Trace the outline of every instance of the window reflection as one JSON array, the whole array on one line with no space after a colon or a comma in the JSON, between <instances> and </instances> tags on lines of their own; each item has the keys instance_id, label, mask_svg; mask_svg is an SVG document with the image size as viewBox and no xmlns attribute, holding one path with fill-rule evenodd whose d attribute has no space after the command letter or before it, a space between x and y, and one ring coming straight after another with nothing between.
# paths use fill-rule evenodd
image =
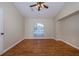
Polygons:
<instances>
[{"instance_id":1,"label":"window reflection","mask_svg":"<svg viewBox=\"0 0 79 59\"><path fill-rule=\"evenodd\" d=\"M33 32L33 35L36 37L43 37L44 35L44 25L40 23L36 23L38 24L35 24Z\"/></svg>"}]
</instances>

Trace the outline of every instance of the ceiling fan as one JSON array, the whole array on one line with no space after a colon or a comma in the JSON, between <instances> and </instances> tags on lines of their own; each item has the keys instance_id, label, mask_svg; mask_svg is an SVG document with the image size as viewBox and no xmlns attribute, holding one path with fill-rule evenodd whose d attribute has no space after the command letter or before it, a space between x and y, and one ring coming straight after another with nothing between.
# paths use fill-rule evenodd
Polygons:
<instances>
[{"instance_id":1,"label":"ceiling fan","mask_svg":"<svg viewBox=\"0 0 79 59\"><path fill-rule=\"evenodd\" d=\"M49 7L44 4L46 2L38 2L35 4L29 6L32 7L37 7L38 11L39 11L43 8L49 9L47 8Z\"/></svg>"}]
</instances>

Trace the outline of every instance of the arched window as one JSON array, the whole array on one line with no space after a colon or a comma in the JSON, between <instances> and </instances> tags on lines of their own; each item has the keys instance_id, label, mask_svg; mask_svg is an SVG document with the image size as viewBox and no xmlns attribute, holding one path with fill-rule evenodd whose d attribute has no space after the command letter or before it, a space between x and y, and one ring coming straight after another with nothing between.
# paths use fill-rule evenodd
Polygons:
<instances>
[{"instance_id":1,"label":"arched window","mask_svg":"<svg viewBox=\"0 0 79 59\"><path fill-rule=\"evenodd\" d=\"M33 31L34 38L35 37L43 37L44 35L44 25L40 23L36 23L38 24L35 24Z\"/></svg>"}]
</instances>

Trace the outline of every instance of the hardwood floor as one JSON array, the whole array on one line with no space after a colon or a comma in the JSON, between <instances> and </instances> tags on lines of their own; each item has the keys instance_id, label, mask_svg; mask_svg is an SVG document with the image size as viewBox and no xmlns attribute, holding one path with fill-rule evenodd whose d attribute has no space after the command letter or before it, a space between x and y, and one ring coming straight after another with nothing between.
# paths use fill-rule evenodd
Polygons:
<instances>
[{"instance_id":1,"label":"hardwood floor","mask_svg":"<svg viewBox=\"0 0 79 59\"><path fill-rule=\"evenodd\" d=\"M61 41L57 41L53 39L26 39L24 40L20 43L8 51L1 56L79 56L79 50L76 49Z\"/></svg>"}]
</instances>

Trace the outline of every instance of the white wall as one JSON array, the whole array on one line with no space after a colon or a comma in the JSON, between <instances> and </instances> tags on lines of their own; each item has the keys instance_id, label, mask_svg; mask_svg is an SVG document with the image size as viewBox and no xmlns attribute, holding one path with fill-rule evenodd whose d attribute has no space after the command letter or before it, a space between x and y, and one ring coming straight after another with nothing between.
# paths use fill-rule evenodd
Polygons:
<instances>
[{"instance_id":1,"label":"white wall","mask_svg":"<svg viewBox=\"0 0 79 59\"><path fill-rule=\"evenodd\" d=\"M30 38L35 38L33 37L33 33L32 30L33 32L33 27L36 23L40 23L44 24L45 28L45 37L48 38L54 38L55 33L53 32L55 32L54 29L55 29L54 26L54 20L50 19L26 19L25 22L25 39Z\"/></svg>"},{"instance_id":2,"label":"white wall","mask_svg":"<svg viewBox=\"0 0 79 59\"><path fill-rule=\"evenodd\" d=\"M12 4L13 3L0 3L0 8L3 8L3 12L4 14L3 15L5 23L5 38L3 42L4 42L4 50L10 47L20 40L22 40L24 37L24 19L23 18L17 10Z\"/></svg>"},{"instance_id":3,"label":"white wall","mask_svg":"<svg viewBox=\"0 0 79 59\"><path fill-rule=\"evenodd\" d=\"M58 22L60 22L59 25L60 29L59 27L59 38L60 38L65 41L66 41L79 48L79 14L77 15L75 15L71 17L66 18L60 21Z\"/></svg>"},{"instance_id":4,"label":"white wall","mask_svg":"<svg viewBox=\"0 0 79 59\"><path fill-rule=\"evenodd\" d=\"M79 8L79 2L65 2L65 4L63 8L60 12L55 18L54 21L55 19L56 26L55 24L56 28L56 37L59 38L60 34L59 36L60 32L60 22L58 20L62 19L63 20L62 18L65 18L66 16L70 16L69 15L74 13L74 12L79 10L78 6Z\"/></svg>"},{"instance_id":5,"label":"white wall","mask_svg":"<svg viewBox=\"0 0 79 59\"><path fill-rule=\"evenodd\" d=\"M66 2L64 7L61 11L55 18L54 21L55 19L56 27L56 38L58 39L62 39L62 40L67 42L70 43L72 43L70 44L78 48L79 48L79 35L78 37L79 33L79 25L78 27L79 23L78 24L79 20L79 13L78 15L79 11L78 13L79 10L78 6L79 8L79 2ZM77 14L73 13L77 11L78 12ZM67 17L66 18L66 16L67 16Z\"/></svg>"},{"instance_id":6,"label":"white wall","mask_svg":"<svg viewBox=\"0 0 79 59\"><path fill-rule=\"evenodd\" d=\"M58 20L74 12L78 10L79 10L78 6L79 8L79 2L65 2L65 4L63 8L60 12L56 17L56 20Z\"/></svg>"}]
</instances>

